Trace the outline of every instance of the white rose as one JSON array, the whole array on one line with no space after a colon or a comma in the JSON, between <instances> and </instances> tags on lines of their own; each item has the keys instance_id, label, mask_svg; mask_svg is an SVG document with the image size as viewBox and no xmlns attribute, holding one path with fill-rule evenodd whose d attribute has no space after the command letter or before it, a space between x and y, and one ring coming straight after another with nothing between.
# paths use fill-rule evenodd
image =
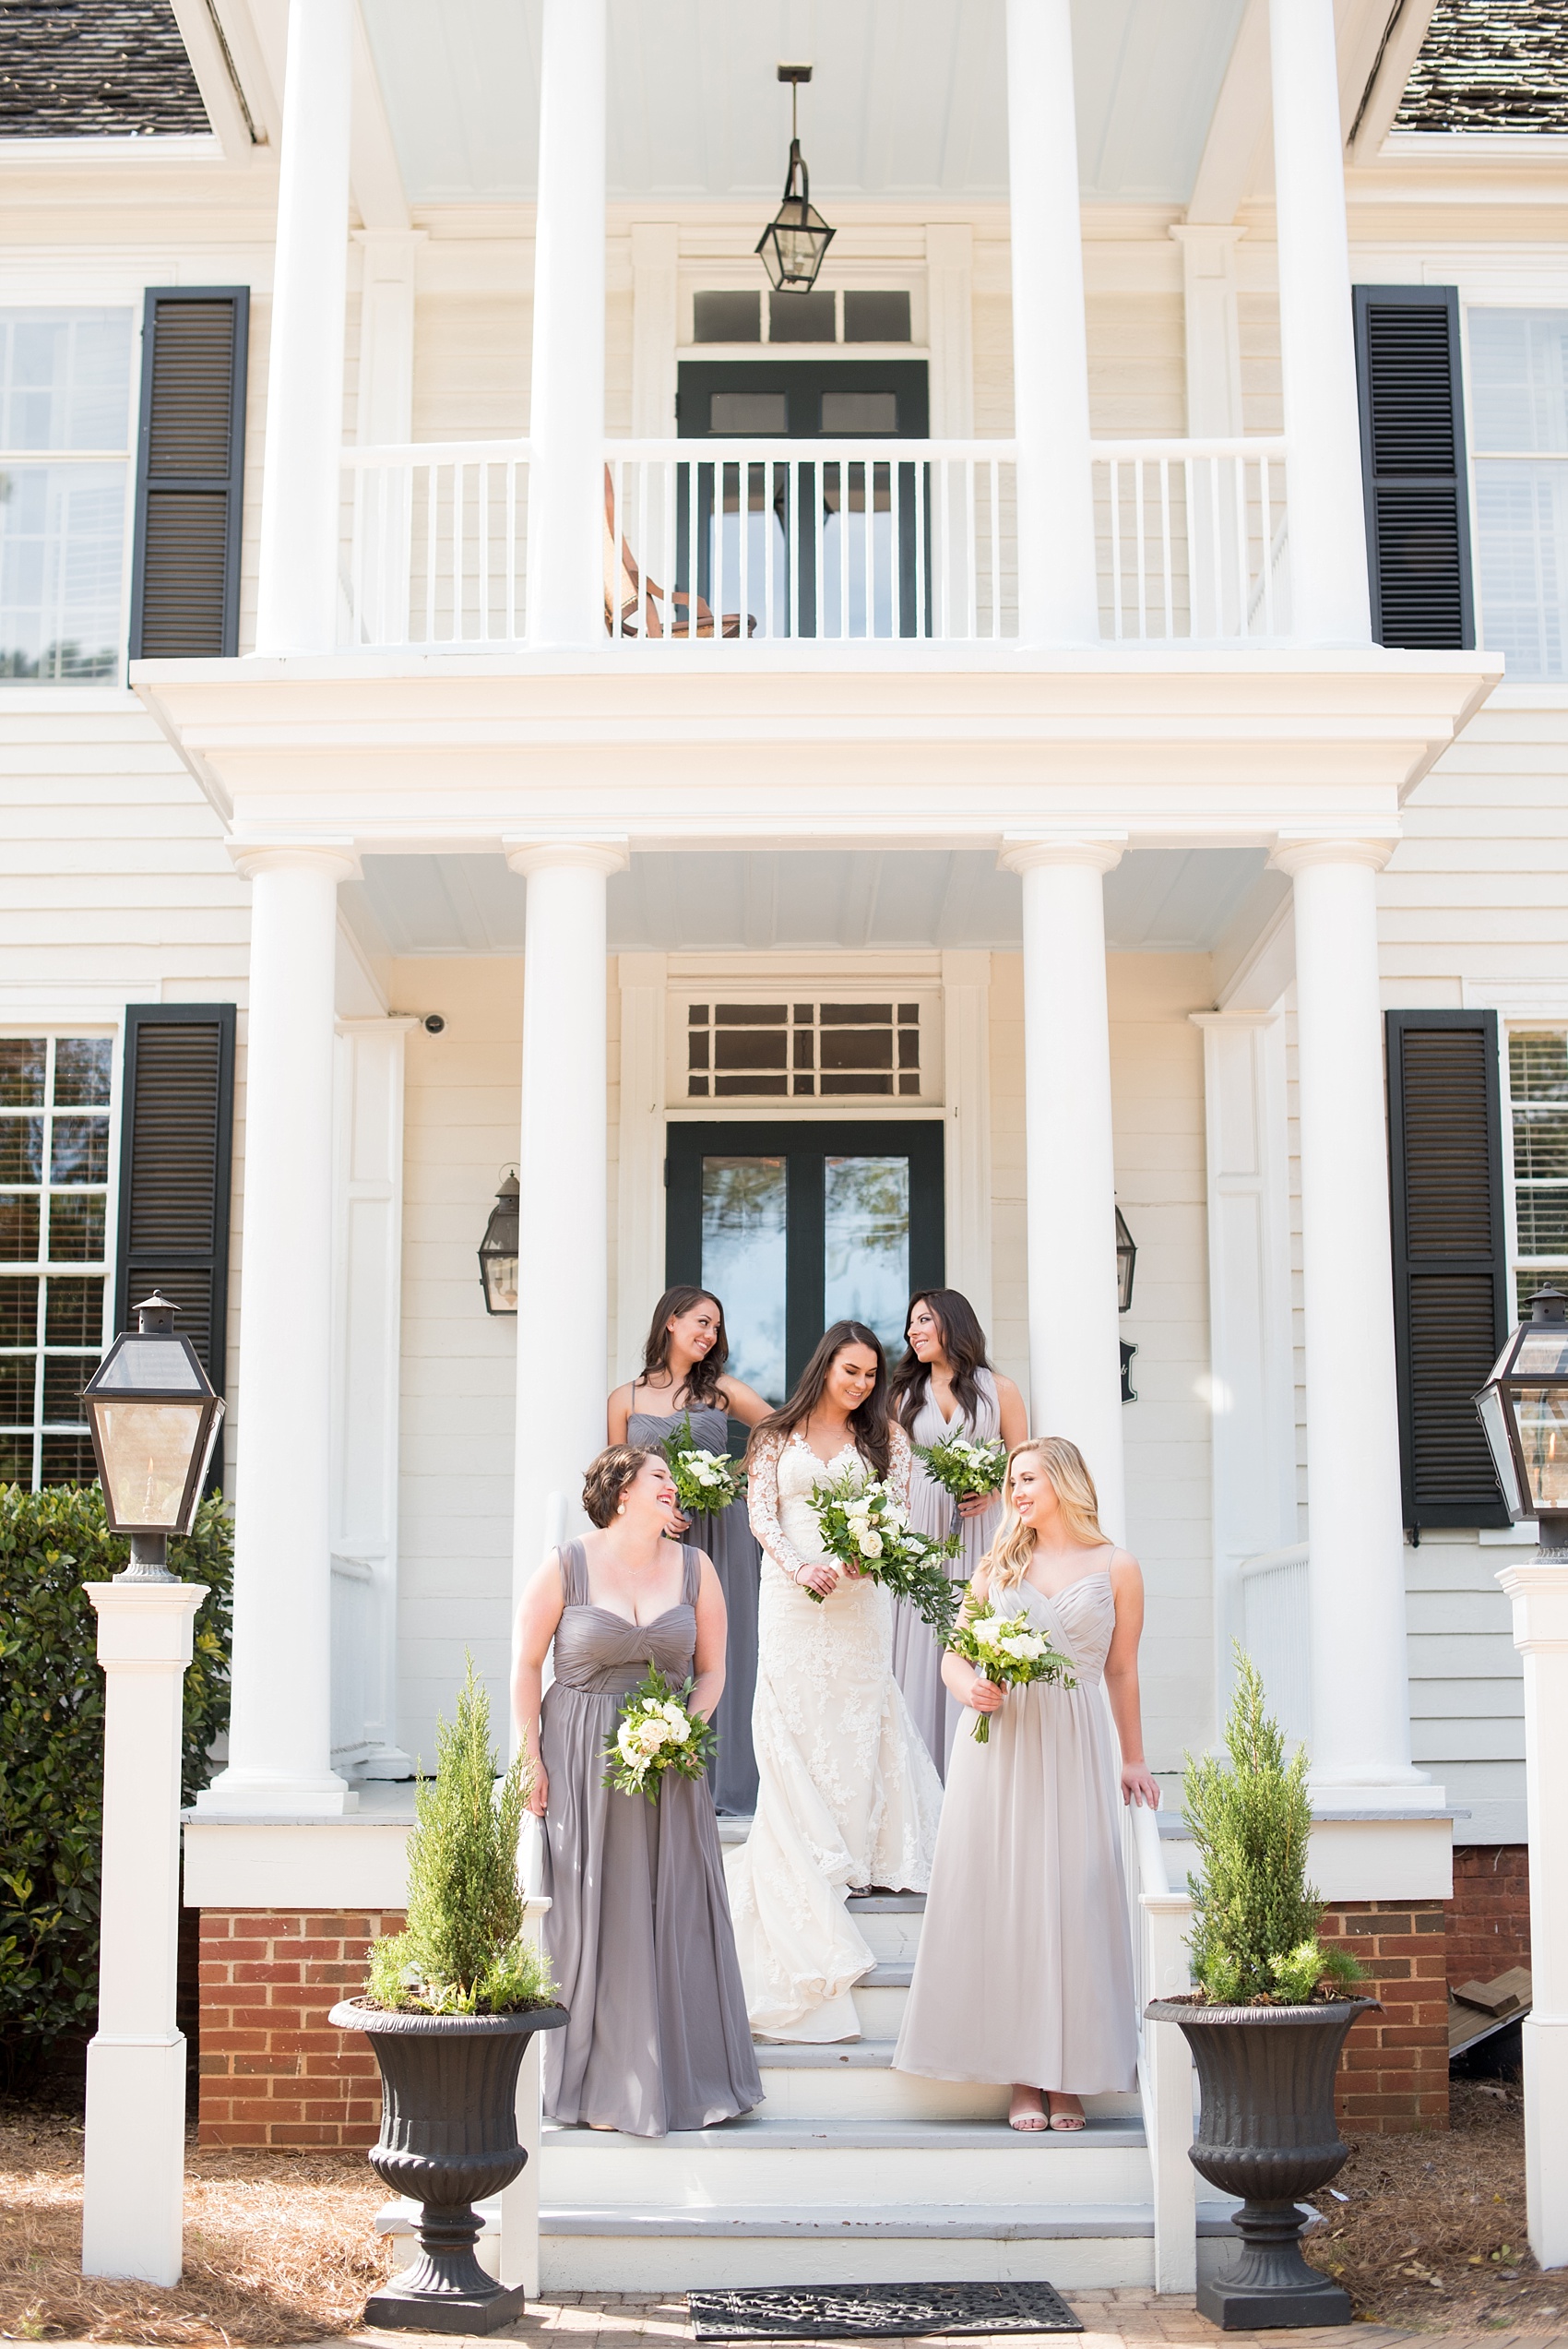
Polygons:
<instances>
[{"instance_id":1,"label":"white rose","mask_svg":"<svg viewBox=\"0 0 1568 2349\"><path fill-rule=\"evenodd\" d=\"M635 1759L634 1747L634 1724L629 1721L624 1721L620 1727L617 1737L617 1745L620 1751L628 1760Z\"/></svg>"},{"instance_id":2,"label":"white rose","mask_svg":"<svg viewBox=\"0 0 1568 2349\"><path fill-rule=\"evenodd\" d=\"M1004 1627L994 1619L980 1617L971 1625L971 1634L977 1646L991 1653L998 1653L1002 1651L1004 1636Z\"/></svg>"},{"instance_id":3,"label":"white rose","mask_svg":"<svg viewBox=\"0 0 1568 2349\"><path fill-rule=\"evenodd\" d=\"M1044 1652L1044 1642L1038 1636L1027 1633L1016 1633L1005 1637L997 1643L999 1651L1020 1661L1032 1662Z\"/></svg>"},{"instance_id":4,"label":"white rose","mask_svg":"<svg viewBox=\"0 0 1568 2349\"><path fill-rule=\"evenodd\" d=\"M884 1544L881 1535L873 1531L863 1528L857 1532L857 1546L863 1556L870 1558L879 1557L883 1554Z\"/></svg>"},{"instance_id":5,"label":"white rose","mask_svg":"<svg viewBox=\"0 0 1568 2349\"><path fill-rule=\"evenodd\" d=\"M692 1724L689 1715L678 1705L669 1704L662 1709L664 1721L667 1726L669 1741L677 1745L686 1743L692 1733Z\"/></svg>"},{"instance_id":6,"label":"white rose","mask_svg":"<svg viewBox=\"0 0 1568 2349\"><path fill-rule=\"evenodd\" d=\"M634 1745L638 1755L651 1759L667 1741L667 1725L661 1721L644 1718L634 1726Z\"/></svg>"},{"instance_id":7,"label":"white rose","mask_svg":"<svg viewBox=\"0 0 1568 2349\"><path fill-rule=\"evenodd\" d=\"M890 1506L884 1511L881 1522L888 1530L902 1532L908 1530L909 1520L906 1511L896 1506Z\"/></svg>"}]
</instances>

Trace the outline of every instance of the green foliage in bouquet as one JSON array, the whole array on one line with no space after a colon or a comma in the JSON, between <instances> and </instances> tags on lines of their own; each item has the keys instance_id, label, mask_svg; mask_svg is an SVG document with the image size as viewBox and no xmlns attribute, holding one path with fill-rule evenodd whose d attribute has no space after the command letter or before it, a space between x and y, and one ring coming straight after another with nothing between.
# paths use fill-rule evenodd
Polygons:
<instances>
[{"instance_id":1,"label":"green foliage in bouquet","mask_svg":"<svg viewBox=\"0 0 1568 2349\"><path fill-rule=\"evenodd\" d=\"M1348 1951L1324 1948L1318 1938L1324 1906L1305 1877L1312 1814L1304 1749L1286 1764L1282 1732L1268 1713L1257 1668L1237 1645L1237 1686L1224 1734L1229 1763L1215 1756L1185 1758L1184 1801L1191 1834L1201 1856L1202 1877L1194 1889L1194 1927L1189 1938L1195 1977L1205 2000L1226 2004L1301 2004L1349 1996L1361 1970Z\"/></svg>"},{"instance_id":2,"label":"green foliage in bouquet","mask_svg":"<svg viewBox=\"0 0 1568 2349\"><path fill-rule=\"evenodd\" d=\"M606 1744L604 1759L608 1766L602 1783L614 1792L641 1795L656 1805L664 1773L671 1771L687 1777L701 1778L718 1754L718 1737L710 1723L688 1711L695 1682L691 1677L678 1688L650 1662L645 1680L627 1694Z\"/></svg>"},{"instance_id":3,"label":"green foliage in bouquet","mask_svg":"<svg viewBox=\"0 0 1568 2349\"><path fill-rule=\"evenodd\" d=\"M0 1485L0 2081L24 2082L58 2042L93 2032L97 2011L104 1683L96 1657L96 1616L81 1585L112 1580L129 1562L129 1539L109 1532L99 1487L56 1486L35 1494L18 1485ZM210 1747L228 1722L232 1528L219 1496L203 1502L192 1534L170 1542L170 1568L176 1576L208 1587L194 1625L193 1661L184 1681L181 1796L189 1803L212 1775Z\"/></svg>"},{"instance_id":4,"label":"green foliage in bouquet","mask_svg":"<svg viewBox=\"0 0 1568 2349\"><path fill-rule=\"evenodd\" d=\"M552 2003L554 1992L546 1960L523 1936L524 1908L517 1856L532 1771L520 1755L497 1785L498 1759L492 1743L488 1694L475 1677L471 1656L452 1726L438 1718L436 1775L418 1782L415 1826L408 1842L409 1895L406 1929L372 1944L367 1988L372 2004L386 2009L445 2015L509 2012Z\"/></svg>"},{"instance_id":5,"label":"green foliage in bouquet","mask_svg":"<svg viewBox=\"0 0 1568 2349\"><path fill-rule=\"evenodd\" d=\"M746 1479L742 1466L727 1454L711 1452L695 1445L689 1413L660 1446L676 1488L678 1506L686 1517L722 1510L745 1494Z\"/></svg>"},{"instance_id":6,"label":"green foliage in bouquet","mask_svg":"<svg viewBox=\"0 0 1568 2349\"><path fill-rule=\"evenodd\" d=\"M956 1537L939 1542L913 1531L906 1509L885 1480L861 1481L852 1468L814 1484L811 1498L825 1552L840 1564L879 1582L896 1597L908 1601L944 1645L957 1615L959 1594L945 1568L961 1545ZM807 1588L807 1596L823 1604L822 1594Z\"/></svg>"}]
</instances>

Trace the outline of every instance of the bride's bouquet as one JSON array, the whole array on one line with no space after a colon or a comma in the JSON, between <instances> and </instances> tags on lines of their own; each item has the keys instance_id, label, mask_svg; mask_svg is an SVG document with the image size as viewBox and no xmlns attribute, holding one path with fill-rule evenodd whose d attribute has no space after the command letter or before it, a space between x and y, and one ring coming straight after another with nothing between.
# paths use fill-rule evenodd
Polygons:
<instances>
[{"instance_id":1,"label":"bride's bouquet","mask_svg":"<svg viewBox=\"0 0 1568 2349\"><path fill-rule=\"evenodd\" d=\"M912 1448L931 1478L951 1496L956 1504L970 1498L991 1499L1003 1490L1008 1461L1007 1446L999 1437L979 1442L956 1435L929 1447L917 1445Z\"/></svg>"},{"instance_id":2,"label":"bride's bouquet","mask_svg":"<svg viewBox=\"0 0 1568 2349\"><path fill-rule=\"evenodd\" d=\"M669 1770L690 1778L701 1777L717 1751L717 1735L709 1723L690 1713L686 1706L694 1683L676 1690L650 1661L647 1677L624 1699L616 1728L606 1744L604 1758L609 1765L602 1783L621 1793L644 1795L650 1803L657 1803L661 1778Z\"/></svg>"},{"instance_id":3,"label":"bride's bouquet","mask_svg":"<svg viewBox=\"0 0 1568 2349\"><path fill-rule=\"evenodd\" d=\"M694 1445L689 1412L661 1447L676 1487L678 1504L683 1515L689 1516L722 1510L744 1495L746 1480L742 1467L727 1454L709 1451Z\"/></svg>"},{"instance_id":4,"label":"bride's bouquet","mask_svg":"<svg viewBox=\"0 0 1568 2349\"><path fill-rule=\"evenodd\" d=\"M975 1607L949 1636L947 1647L972 1665L987 1680L1004 1688L1041 1680L1058 1682L1066 1688L1076 1686L1071 1660L1052 1649L1047 1640L1034 1628L1025 1609L1006 1616L988 1602ZM975 1742L989 1742L990 1716L980 1712L972 1735Z\"/></svg>"},{"instance_id":5,"label":"bride's bouquet","mask_svg":"<svg viewBox=\"0 0 1568 2349\"><path fill-rule=\"evenodd\" d=\"M912 1605L940 1639L946 1640L957 1605L956 1589L945 1570L944 1561L957 1553L957 1541L938 1542L915 1532L888 1484L878 1479L857 1485L853 1470L815 1484L811 1504L817 1517L825 1552L843 1566L853 1567ZM808 1589L808 1596L822 1604L821 1594Z\"/></svg>"}]
</instances>

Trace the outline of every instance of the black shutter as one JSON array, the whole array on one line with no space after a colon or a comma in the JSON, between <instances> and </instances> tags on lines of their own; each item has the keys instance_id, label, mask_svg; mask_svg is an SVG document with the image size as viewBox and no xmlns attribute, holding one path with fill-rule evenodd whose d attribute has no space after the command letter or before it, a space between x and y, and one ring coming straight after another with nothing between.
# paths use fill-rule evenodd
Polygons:
<instances>
[{"instance_id":1,"label":"black shutter","mask_svg":"<svg viewBox=\"0 0 1568 2349\"><path fill-rule=\"evenodd\" d=\"M1507 1330L1506 1250L1502 1174L1497 1018L1491 1011L1394 1011L1386 1014L1395 1306L1404 1516L1408 1528L1474 1528L1509 1523L1471 1398L1487 1377Z\"/></svg>"},{"instance_id":2,"label":"black shutter","mask_svg":"<svg viewBox=\"0 0 1568 2349\"><path fill-rule=\"evenodd\" d=\"M1453 288L1360 286L1353 291L1373 637L1384 646L1409 649L1468 649L1476 643L1466 465L1457 292Z\"/></svg>"},{"instance_id":3,"label":"black shutter","mask_svg":"<svg viewBox=\"0 0 1568 2349\"><path fill-rule=\"evenodd\" d=\"M225 1389L227 1296L236 1011L232 1004L128 1006L122 1105L120 1183L114 1329L127 1328L134 1306L157 1287L179 1306L176 1328L190 1337L216 1389ZM220 1473L221 1450L214 1461L214 1477Z\"/></svg>"},{"instance_id":4,"label":"black shutter","mask_svg":"<svg viewBox=\"0 0 1568 2349\"><path fill-rule=\"evenodd\" d=\"M242 288L148 289L145 304L130 650L131 658L226 657L237 650L249 289Z\"/></svg>"}]
</instances>

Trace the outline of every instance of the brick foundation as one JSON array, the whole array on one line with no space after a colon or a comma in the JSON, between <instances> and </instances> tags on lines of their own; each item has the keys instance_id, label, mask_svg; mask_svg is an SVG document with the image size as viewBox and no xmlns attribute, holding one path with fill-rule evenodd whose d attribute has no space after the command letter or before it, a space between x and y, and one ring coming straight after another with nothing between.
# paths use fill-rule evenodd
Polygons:
<instances>
[{"instance_id":1,"label":"brick foundation","mask_svg":"<svg viewBox=\"0 0 1568 2349\"><path fill-rule=\"evenodd\" d=\"M380 2097L375 2060L363 2038L329 2028L325 2016L337 1999L362 1989L369 1941L403 1925L402 1913L264 1913L208 1909L201 1911L199 2140L203 2144L233 2147L367 2147L380 2128Z\"/></svg>"},{"instance_id":2,"label":"brick foundation","mask_svg":"<svg viewBox=\"0 0 1568 2349\"><path fill-rule=\"evenodd\" d=\"M1468 1845L1454 1849L1454 1897L1447 1905L1447 1981L1453 1987L1470 1981L1487 1982L1515 1966L1530 1964L1527 1847L1521 1845Z\"/></svg>"},{"instance_id":3,"label":"brick foundation","mask_svg":"<svg viewBox=\"0 0 1568 2349\"><path fill-rule=\"evenodd\" d=\"M1351 2134L1392 2134L1448 2126L1448 2070L1444 1904L1438 1903L1359 1902L1330 1908L1324 1917L1323 1938L1348 1949L1361 1962L1368 1990L1383 2001L1384 2012L1361 2017L1349 2033L1336 2081L1336 2105L1340 2127Z\"/></svg>"}]
</instances>

